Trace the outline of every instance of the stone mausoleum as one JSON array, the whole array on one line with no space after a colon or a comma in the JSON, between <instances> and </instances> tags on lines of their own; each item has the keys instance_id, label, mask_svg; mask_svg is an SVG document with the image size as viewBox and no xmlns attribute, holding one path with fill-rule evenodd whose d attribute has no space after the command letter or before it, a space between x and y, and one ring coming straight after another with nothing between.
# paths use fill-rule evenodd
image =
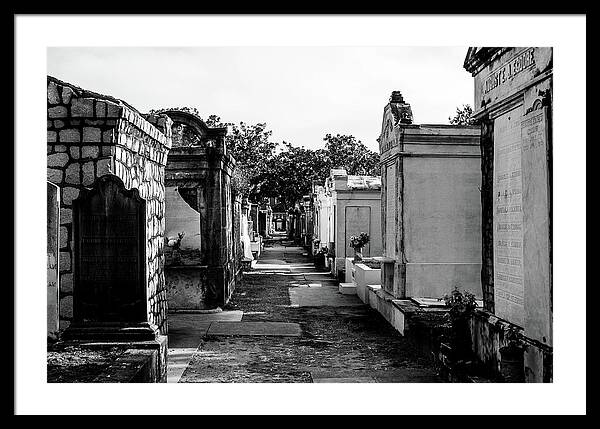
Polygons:
<instances>
[{"instance_id":1,"label":"stone mausoleum","mask_svg":"<svg viewBox=\"0 0 600 429\"><path fill-rule=\"evenodd\" d=\"M364 247L362 252L364 257L380 256L381 252L381 182L380 177L372 176L348 175L345 169L332 169L330 176L326 179L324 187L316 187L315 204L310 210L315 210L311 216L314 239L319 240L320 246L328 246L330 260L326 263L333 275L342 280L345 278L345 258L354 256L354 252L350 245L350 237L365 232L371 237L369 243Z\"/></svg>"},{"instance_id":2,"label":"stone mausoleum","mask_svg":"<svg viewBox=\"0 0 600 429\"><path fill-rule=\"evenodd\" d=\"M82 89L49 76L47 82L47 177L49 184L48 213L59 217L54 221L49 220L49 272L53 269L56 292L49 293L48 313L49 331L58 327L61 339L87 342L108 341L146 349L152 361L153 379L164 380L166 371L167 297L163 267L163 247L165 203L164 175L168 152L171 146L171 120L166 115L155 119L162 124L162 132L149 122L134 108L121 100ZM58 264L51 264L50 254L58 249Z\"/></svg>"},{"instance_id":3,"label":"stone mausoleum","mask_svg":"<svg viewBox=\"0 0 600 429\"><path fill-rule=\"evenodd\" d=\"M481 280L483 292L484 310L477 312L472 323L472 335L474 350L480 359L495 373L502 371L504 361L522 360L522 380L530 382L552 382L552 116L553 50L547 47L528 47L498 48L470 47L467 53L463 67L474 76L474 118L481 126L481 152L482 260L483 266Z\"/></svg>"},{"instance_id":4,"label":"stone mausoleum","mask_svg":"<svg viewBox=\"0 0 600 429\"><path fill-rule=\"evenodd\" d=\"M414 124L411 108L399 91L394 91L384 109L381 133L379 139L381 159L382 189L381 202L383 249L381 284L383 291L395 299L416 298L441 298L455 287L473 293L481 299L480 273L481 269L481 215L479 186L481 182L479 143L479 127L469 126Z\"/></svg>"},{"instance_id":5,"label":"stone mausoleum","mask_svg":"<svg viewBox=\"0 0 600 429\"><path fill-rule=\"evenodd\" d=\"M165 172L166 208L166 253L165 269L167 297L170 311L188 311L210 309L225 305L234 291L236 282L240 279L243 254L241 235L242 228L241 196L236 195L231 185L232 173L235 167L235 160L227 153L225 143L226 128L210 128L198 117L185 111L169 110L162 113L172 120L172 147L168 155ZM156 117L150 115L149 120L156 121Z\"/></svg>"}]
</instances>

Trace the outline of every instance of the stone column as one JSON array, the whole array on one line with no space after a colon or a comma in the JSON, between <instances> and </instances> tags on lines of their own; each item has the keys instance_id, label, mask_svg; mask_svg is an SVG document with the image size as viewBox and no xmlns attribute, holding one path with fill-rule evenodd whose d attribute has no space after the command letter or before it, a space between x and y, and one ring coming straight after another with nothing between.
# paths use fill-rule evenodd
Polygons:
<instances>
[{"instance_id":1,"label":"stone column","mask_svg":"<svg viewBox=\"0 0 600 429\"><path fill-rule=\"evenodd\" d=\"M493 229L493 180L494 174L493 170L494 146L494 121L486 117L481 120L481 138L480 142L482 175L481 194L482 216L482 268L481 275L484 309L494 314L494 255L493 242L494 238Z\"/></svg>"},{"instance_id":2,"label":"stone column","mask_svg":"<svg viewBox=\"0 0 600 429\"><path fill-rule=\"evenodd\" d=\"M60 191L59 187L47 181L47 334L49 339L57 339L59 331L59 246L60 206Z\"/></svg>"},{"instance_id":3,"label":"stone column","mask_svg":"<svg viewBox=\"0 0 600 429\"><path fill-rule=\"evenodd\" d=\"M231 199L227 197L227 192L231 192L229 179L233 165L232 158L224 154L217 148L206 148L208 165L205 186L199 189L202 239L202 264L207 266L206 279L206 302L210 305L224 305L229 298L227 288L227 277L226 273L229 253L227 236L228 216L232 216L232 208L227 206L227 202L231 203Z\"/></svg>"}]
</instances>

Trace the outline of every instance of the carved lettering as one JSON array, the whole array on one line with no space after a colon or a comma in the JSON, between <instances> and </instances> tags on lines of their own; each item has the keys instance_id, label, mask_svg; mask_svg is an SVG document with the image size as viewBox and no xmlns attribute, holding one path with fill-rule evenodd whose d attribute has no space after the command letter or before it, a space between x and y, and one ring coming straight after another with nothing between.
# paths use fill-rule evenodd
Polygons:
<instances>
[{"instance_id":1,"label":"carved lettering","mask_svg":"<svg viewBox=\"0 0 600 429\"><path fill-rule=\"evenodd\" d=\"M507 63L503 65L494 71L484 80L483 87L483 93L484 95L504 84L523 71L535 65L534 50L533 48L520 54Z\"/></svg>"}]
</instances>

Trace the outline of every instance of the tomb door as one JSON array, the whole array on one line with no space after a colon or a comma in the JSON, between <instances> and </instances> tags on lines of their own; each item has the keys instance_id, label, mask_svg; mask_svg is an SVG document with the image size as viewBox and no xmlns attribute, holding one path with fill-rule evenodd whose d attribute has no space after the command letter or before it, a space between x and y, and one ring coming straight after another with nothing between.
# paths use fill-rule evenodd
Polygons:
<instances>
[{"instance_id":1,"label":"tomb door","mask_svg":"<svg viewBox=\"0 0 600 429\"><path fill-rule=\"evenodd\" d=\"M145 201L139 197L137 190L126 190L122 182L117 176L107 175L98 179L91 190L81 192L80 197L74 201L74 227L75 239L74 258L75 262L74 307L74 318L76 322L90 323L101 322L142 322L146 320L146 284L145 271L146 237Z\"/></svg>"},{"instance_id":2,"label":"tomb door","mask_svg":"<svg viewBox=\"0 0 600 429\"><path fill-rule=\"evenodd\" d=\"M357 236L362 232L367 233L370 237L371 208L367 206L347 206L345 209L345 257L353 256L354 252L350 246L350 237L354 235ZM369 257L370 256L370 244L367 243L362 250L362 255Z\"/></svg>"}]
</instances>

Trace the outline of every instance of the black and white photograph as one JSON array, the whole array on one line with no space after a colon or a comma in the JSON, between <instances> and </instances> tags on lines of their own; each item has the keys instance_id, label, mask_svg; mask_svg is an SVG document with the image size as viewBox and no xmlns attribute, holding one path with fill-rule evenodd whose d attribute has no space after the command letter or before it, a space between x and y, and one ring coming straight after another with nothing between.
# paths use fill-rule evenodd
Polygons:
<instances>
[{"instance_id":1,"label":"black and white photograph","mask_svg":"<svg viewBox=\"0 0 600 429\"><path fill-rule=\"evenodd\" d=\"M23 413L282 414L472 414L586 413L585 136L585 15L559 16L243 16L24 15L15 17L15 345L16 409ZM45 165L40 140L47 134Z\"/></svg>"}]
</instances>

